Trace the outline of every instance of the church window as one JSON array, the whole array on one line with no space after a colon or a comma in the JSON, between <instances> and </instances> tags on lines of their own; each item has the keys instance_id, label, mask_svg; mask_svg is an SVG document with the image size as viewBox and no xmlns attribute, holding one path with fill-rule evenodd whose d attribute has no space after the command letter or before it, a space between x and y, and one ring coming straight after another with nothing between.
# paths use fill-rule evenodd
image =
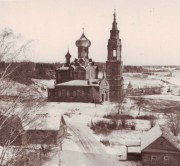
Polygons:
<instances>
[{"instance_id":1,"label":"church window","mask_svg":"<svg viewBox=\"0 0 180 166\"><path fill-rule=\"evenodd\" d=\"M70 94L70 91L68 89L67 91L67 95L69 98Z\"/></svg>"},{"instance_id":2,"label":"church window","mask_svg":"<svg viewBox=\"0 0 180 166\"><path fill-rule=\"evenodd\" d=\"M61 90L59 88L58 92L58 96L61 96Z\"/></svg>"},{"instance_id":3,"label":"church window","mask_svg":"<svg viewBox=\"0 0 180 166\"><path fill-rule=\"evenodd\" d=\"M85 95L84 90L81 91L81 96L84 97Z\"/></svg>"},{"instance_id":4,"label":"church window","mask_svg":"<svg viewBox=\"0 0 180 166\"><path fill-rule=\"evenodd\" d=\"M58 80L62 79L61 78L61 73L58 73Z\"/></svg>"},{"instance_id":5,"label":"church window","mask_svg":"<svg viewBox=\"0 0 180 166\"><path fill-rule=\"evenodd\" d=\"M81 96L81 89L78 89L77 92L77 96Z\"/></svg>"},{"instance_id":6,"label":"church window","mask_svg":"<svg viewBox=\"0 0 180 166\"><path fill-rule=\"evenodd\" d=\"M66 90L64 89L62 89L62 96L66 96Z\"/></svg>"},{"instance_id":7,"label":"church window","mask_svg":"<svg viewBox=\"0 0 180 166\"><path fill-rule=\"evenodd\" d=\"M73 96L76 97L77 93L76 95L76 90L73 90Z\"/></svg>"},{"instance_id":8,"label":"church window","mask_svg":"<svg viewBox=\"0 0 180 166\"><path fill-rule=\"evenodd\" d=\"M92 94L91 89L89 89L88 94L87 92L88 96L91 96L91 92Z\"/></svg>"},{"instance_id":9,"label":"church window","mask_svg":"<svg viewBox=\"0 0 180 166\"><path fill-rule=\"evenodd\" d=\"M73 78L73 71L70 71L70 78Z\"/></svg>"}]
</instances>

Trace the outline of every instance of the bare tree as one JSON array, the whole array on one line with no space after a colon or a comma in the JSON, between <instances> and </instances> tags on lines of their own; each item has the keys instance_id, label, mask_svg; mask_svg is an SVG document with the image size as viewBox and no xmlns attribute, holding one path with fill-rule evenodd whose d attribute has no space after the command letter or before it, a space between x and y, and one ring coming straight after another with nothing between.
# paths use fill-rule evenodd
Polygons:
<instances>
[{"instance_id":1,"label":"bare tree","mask_svg":"<svg viewBox=\"0 0 180 166\"><path fill-rule=\"evenodd\" d=\"M4 162L5 156L12 145L17 144L19 145L16 152L13 156L18 157L21 153L23 148L22 143L17 143L23 135L24 133L23 126L27 125L35 119L31 119L29 115L34 113L42 106L43 102L37 96L36 88L35 90L32 86L23 85L11 80L10 78L15 72L19 65L12 65L20 57L26 57L26 54L29 47L30 41L24 43L20 40L21 36L14 34L12 30L8 29L5 29L0 32L0 65L3 64L3 66L0 71L0 136L1 134L0 141L1 150L0 153L0 166ZM11 157L8 162L12 161ZM16 71L16 75L18 74Z\"/></svg>"},{"instance_id":2,"label":"bare tree","mask_svg":"<svg viewBox=\"0 0 180 166\"><path fill-rule=\"evenodd\" d=\"M116 107L118 115L121 114L122 114L123 105L125 100L126 95L125 95L124 91L122 94L119 94L118 100L119 98L118 102L115 107Z\"/></svg>"},{"instance_id":3,"label":"bare tree","mask_svg":"<svg viewBox=\"0 0 180 166\"><path fill-rule=\"evenodd\" d=\"M137 98L137 102L136 103L138 107L138 115L140 115L141 110L144 105L144 100L142 96L141 96Z\"/></svg>"},{"instance_id":4,"label":"bare tree","mask_svg":"<svg viewBox=\"0 0 180 166\"><path fill-rule=\"evenodd\" d=\"M179 112L177 113L169 113L168 116L168 122L167 120L168 124L168 125L175 137L176 136L177 136L180 131L180 113Z\"/></svg>"}]
</instances>

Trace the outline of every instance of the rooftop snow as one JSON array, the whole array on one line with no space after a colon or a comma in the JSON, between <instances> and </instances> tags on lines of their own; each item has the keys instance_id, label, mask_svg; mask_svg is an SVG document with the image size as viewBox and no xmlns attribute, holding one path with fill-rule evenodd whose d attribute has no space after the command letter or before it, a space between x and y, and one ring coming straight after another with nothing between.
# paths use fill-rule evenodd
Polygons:
<instances>
[{"instance_id":1,"label":"rooftop snow","mask_svg":"<svg viewBox=\"0 0 180 166\"><path fill-rule=\"evenodd\" d=\"M94 84L93 85L93 81L91 81L90 81L89 85L87 80L73 80L71 81L70 81L58 84L55 86L99 86L98 82L99 82L98 80L94 80L95 83L96 82L98 83Z\"/></svg>"},{"instance_id":2,"label":"rooftop snow","mask_svg":"<svg viewBox=\"0 0 180 166\"><path fill-rule=\"evenodd\" d=\"M143 133L142 137L141 138L141 150L142 150L144 149L152 143L162 135L162 132L159 125L157 125L155 126L147 132Z\"/></svg>"},{"instance_id":3,"label":"rooftop snow","mask_svg":"<svg viewBox=\"0 0 180 166\"><path fill-rule=\"evenodd\" d=\"M69 70L69 67L62 66L62 67L57 70Z\"/></svg>"},{"instance_id":4,"label":"rooftop snow","mask_svg":"<svg viewBox=\"0 0 180 166\"><path fill-rule=\"evenodd\" d=\"M133 147L128 147L128 153L141 153L141 146L131 146Z\"/></svg>"},{"instance_id":5,"label":"rooftop snow","mask_svg":"<svg viewBox=\"0 0 180 166\"><path fill-rule=\"evenodd\" d=\"M162 137L166 139L169 143L180 151L180 147L177 142L178 141L174 138L175 137L171 135L170 131L165 128L161 127L158 124L155 126L147 132L142 135L141 140L141 150L143 150L156 140L160 137L162 136Z\"/></svg>"},{"instance_id":6,"label":"rooftop snow","mask_svg":"<svg viewBox=\"0 0 180 166\"><path fill-rule=\"evenodd\" d=\"M30 123L29 124L24 126L24 130L59 130L60 126L60 123L61 117L57 115L50 116L45 114L37 114L39 115L35 115L34 120Z\"/></svg>"}]
</instances>

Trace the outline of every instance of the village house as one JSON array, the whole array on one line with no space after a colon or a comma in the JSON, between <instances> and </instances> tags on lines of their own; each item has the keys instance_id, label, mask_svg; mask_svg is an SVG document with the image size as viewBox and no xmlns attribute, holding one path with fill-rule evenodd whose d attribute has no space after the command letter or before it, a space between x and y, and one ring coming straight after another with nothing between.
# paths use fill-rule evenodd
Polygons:
<instances>
[{"instance_id":1,"label":"village house","mask_svg":"<svg viewBox=\"0 0 180 166\"><path fill-rule=\"evenodd\" d=\"M158 85L154 86L149 86L133 87L133 86L131 82L130 81L126 89L125 90L126 95L129 96L135 96L148 95L161 94L162 90L162 86Z\"/></svg>"},{"instance_id":2,"label":"village house","mask_svg":"<svg viewBox=\"0 0 180 166\"><path fill-rule=\"evenodd\" d=\"M29 144L52 145L61 145L62 141L65 136L67 131L67 127L64 119L63 116L60 117L56 115L50 116L47 114L38 114L34 121L24 127L25 133L23 136L23 142L24 146L26 144L31 145Z\"/></svg>"},{"instance_id":3,"label":"village house","mask_svg":"<svg viewBox=\"0 0 180 166\"><path fill-rule=\"evenodd\" d=\"M175 137L171 134L169 130L162 127L158 125L155 126L147 132L142 135L141 142L141 148L142 162L142 166L180 166L180 147Z\"/></svg>"}]
</instances>

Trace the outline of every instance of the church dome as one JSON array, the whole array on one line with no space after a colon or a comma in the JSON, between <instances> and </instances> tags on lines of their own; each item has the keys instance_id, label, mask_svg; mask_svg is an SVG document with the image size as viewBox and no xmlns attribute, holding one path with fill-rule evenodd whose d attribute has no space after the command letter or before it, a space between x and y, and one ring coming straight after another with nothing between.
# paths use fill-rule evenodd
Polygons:
<instances>
[{"instance_id":1,"label":"church dome","mask_svg":"<svg viewBox=\"0 0 180 166\"><path fill-rule=\"evenodd\" d=\"M64 56L67 58L71 58L71 54L69 52L69 48L68 51L66 55Z\"/></svg>"},{"instance_id":2,"label":"church dome","mask_svg":"<svg viewBox=\"0 0 180 166\"><path fill-rule=\"evenodd\" d=\"M81 37L79 37L81 38L76 41L76 46L79 47L90 47L91 43L90 40L88 40L84 34L84 32Z\"/></svg>"}]
</instances>

